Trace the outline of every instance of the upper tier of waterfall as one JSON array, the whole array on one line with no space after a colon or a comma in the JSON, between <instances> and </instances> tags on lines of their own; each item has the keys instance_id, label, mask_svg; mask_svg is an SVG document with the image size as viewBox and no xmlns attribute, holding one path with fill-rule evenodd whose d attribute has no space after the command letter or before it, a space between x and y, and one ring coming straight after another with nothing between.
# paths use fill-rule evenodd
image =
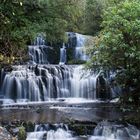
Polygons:
<instances>
[{"instance_id":1,"label":"upper tier of waterfall","mask_svg":"<svg viewBox=\"0 0 140 140\"><path fill-rule=\"evenodd\" d=\"M67 33L68 39L68 41L65 45L63 42L63 45L55 46L59 49L56 49L54 45L50 47L46 45L45 40L43 36L43 35L38 35L33 44L33 45L28 46L29 54L30 61L28 62L31 64L48 64L48 63L53 60L49 60L54 58L53 57L59 56L60 58L59 64L66 64L67 61L75 60L79 61L78 60L86 61L89 60L89 57L86 52L86 47L89 41L90 36L83 35L76 33L69 32ZM53 48L51 55L49 54L49 50L51 47ZM68 48L72 49L70 50L72 51L67 51ZM93 42L89 44L92 44L93 46ZM60 50L60 51L57 50L61 49ZM70 54L68 53L71 52ZM69 58L68 60L66 59Z\"/></svg>"},{"instance_id":2,"label":"upper tier of waterfall","mask_svg":"<svg viewBox=\"0 0 140 140\"><path fill-rule=\"evenodd\" d=\"M65 44L63 43L62 49L61 47L60 50L60 60L59 64L61 65L65 64L67 59L66 48Z\"/></svg>"},{"instance_id":3,"label":"upper tier of waterfall","mask_svg":"<svg viewBox=\"0 0 140 140\"><path fill-rule=\"evenodd\" d=\"M77 43L75 49L75 59L80 60L86 61L89 60L89 57L86 53L86 46L87 36L76 33Z\"/></svg>"},{"instance_id":4,"label":"upper tier of waterfall","mask_svg":"<svg viewBox=\"0 0 140 140\"><path fill-rule=\"evenodd\" d=\"M47 53L48 47L44 45L32 45L28 46L29 51L29 55L30 61L28 61L32 64L48 64L49 62L48 63L48 58Z\"/></svg>"}]
</instances>

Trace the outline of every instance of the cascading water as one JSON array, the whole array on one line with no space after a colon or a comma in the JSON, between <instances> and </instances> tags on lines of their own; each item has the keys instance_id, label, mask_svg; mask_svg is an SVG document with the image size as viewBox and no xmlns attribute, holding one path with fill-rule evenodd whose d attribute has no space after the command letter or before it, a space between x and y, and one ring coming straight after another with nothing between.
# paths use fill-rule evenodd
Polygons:
<instances>
[{"instance_id":1,"label":"cascading water","mask_svg":"<svg viewBox=\"0 0 140 140\"><path fill-rule=\"evenodd\" d=\"M129 124L124 124L126 125L122 124L113 122L104 121L100 123L99 123L94 130L94 136L89 139L90 140L138 140L140 137L140 132L136 127Z\"/></svg>"},{"instance_id":2,"label":"cascading water","mask_svg":"<svg viewBox=\"0 0 140 140\"><path fill-rule=\"evenodd\" d=\"M44 45L46 43L45 42L42 36L38 36L35 41L34 46L29 46L29 55L31 59L30 63L33 64L38 64L36 65L37 66L33 65L13 66L13 70L9 72L2 71L3 78L1 80L1 91L0 91L4 96L5 99L12 99L17 102L34 101L45 101L56 100L60 98L81 98L93 100L100 98L100 93L97 97L96 87L98 83L97 83L100 73L99 71L95 71L85 70L83 66L79 65L80 66L68 65L61 65L66 63L66 51L65 44L63 44L63 48L61 48L60 61L60 65L45 65L48 64L47 57L47 49L48 47ZM84 35L81 35L77 33L69 33L70 35L75 36L77 41L76 50L76 58L82 60L86 60L89 58L88 57L84 51L86 39ZM39 65L39 64L43 64L44 65ZM102 95L104 94L103 92Z\"/></svg>"},{"instance_id":3,"label":"cascading water","mask_svg":"<svg viewBox=\"0 0 140 140\"><path fill-rule=\"evenodd\" d=\"M34 45L32 45L28 46L30 60L30 62L28 63L33 64L48 64L47 55L48 46L45 45L45 41L42 35L38 35L40 36L37 36L36 40L34 41Z\"/></svg>"},{"instance_id":4,"label":"cascading water","mask_svg":"<svg viewBox=\"0 0 140 140\"><path fill-rule=\"evenodd\" d=\"M75 59L80 60L86 61L89 60L89 57L86 53L86 47L85 49L86 40L85 36L80 34L76 33L77 43L75 49Z\"/></svg>"},{"instance_id":5,"label":"cascading water","mask_svg":"<svg viewBox=\"0 0 140 140\"><path fill-rule=\"evenodd\" d=\"M77 132L79 133L77 129L73 128L77 131L75 132L71 129L70 131L68 125L64 124L44 124L36 125L35 128L34 132L29 132L27 135L27 139L25 140L139 140L140 136L140 132L135 126L128 124L124 124L112 122L104 121L102 122L101 122L94 128L94 132L93 136L90 134L86 135L83 137L76 134Z\"/></svg>"},{"instance_id":6,"label":"cascading water","mask_svg":"<svg viewBox=\"0 0 140 140\"><path fill-rule=\"evenodd\" d=\"M17 66L13 67L13 71L11 72L6 73L3 83L2 88L2 93L6 94L5 95L5 98L8 98L16 100L27 99L30 101L47 101L52 99L63 98L81 98L92 99L96 99L96 81L98 76L98 72L94 72L88 71L83 69L83 66L68 66L62 65L64 66L54 65L41 65L39 66Z\"/></svg>"},{"instance_id":7,"label":"cascading water","mask_svg":"<svg viewBox=\"0 0 140 140\"><path fill-rule=\"evenodd\" d=\"M62 65L66 63L66 56L67 58L66 51L66 47L64 43L63 42L63 46L64 47L60 48L60 60L59 64Z\"/></svg>"},{"instance_id":8,"label":"cascading water","mask_svg":"<svg viewBox=\"0 0 140 140\"><path fill-rule=\"evenodd\" d=\"M34 42L34 45L45 45L45 40L43 35L39 34L36 38Z\"/></svg>"},{"instance_id":9,"label":"cascading water","mask_svg":"<svg viewBox=\"0 0 140 140\"><path fill-rule=\"evenodd\" d=\"M99 73L95 73L89 70L85 71L83 66L78 66L80 67L77 67L74 69L73 76L74 77L71 82L71 85L72 93L76 93L76 95L74 96L79 97L91 99L96 99L96 83L98 76Z\"/></svg>"},{"instance_id":10,"label":"cascading water","mask_svg":"<svg viewBox=\"0 0 140 140\"><path fill-rule=\"evenodd\" d=\"M47 51L48 47L44 45L30 45L32 46L28 46L29 51L30 63L33 64L48 64L47 55Z\"/></svg>"},{"instance_id":11,"label":"cascading water","mask_svg":"<svg viewBox=\"0 0 140 140\"><path fill-rule=\"evenodd\" d=\"M38 125L35 127L35 131L30 133L28 133L27 138L26 140L68 140L73 137L72 136L71 132L68 129L67 125L61 124L50 125L48 124L44 124L42 125Z\"/></svg>"}]
</instances>

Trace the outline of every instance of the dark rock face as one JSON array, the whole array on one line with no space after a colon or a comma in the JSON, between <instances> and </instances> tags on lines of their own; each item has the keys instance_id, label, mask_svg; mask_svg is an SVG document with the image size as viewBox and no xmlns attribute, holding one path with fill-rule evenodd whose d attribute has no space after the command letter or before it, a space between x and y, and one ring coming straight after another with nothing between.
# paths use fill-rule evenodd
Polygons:
<instances>
[{"instance_id":1,"label":"dark rock face","mask_svg":"<svg viewBox=\"0 0 140 140\"><path fill-rule=\"evenodd\" d=\"M109 88L109 84L108 86L107 82L103 76L102 75L98 77L97 86L97 98L99 98L105 100L110 98L110 93L111 95Z\"/></svg>"},{"instance_id":2,"label":"dark rock face","mask_svg":"<svg viewBox=\"0 0 140 140\"><path fill-rule=\"evenodd\" d=\"M76 34L73 32L69 32L67 33L68 37L68 40L67 47L71 48L76 47L77 41Z\"/></svg>"},{"instance_id":3,"label":"dark rock face","mask_svg":"<svg viewBox=\"0 0 140 140\"><path fill-rule=\"evenodd\" d=\"M9 65L10 66L5 66L4 69L5 72L11 72L13 69L13 67Z\"/></svg>"}]
</instances>

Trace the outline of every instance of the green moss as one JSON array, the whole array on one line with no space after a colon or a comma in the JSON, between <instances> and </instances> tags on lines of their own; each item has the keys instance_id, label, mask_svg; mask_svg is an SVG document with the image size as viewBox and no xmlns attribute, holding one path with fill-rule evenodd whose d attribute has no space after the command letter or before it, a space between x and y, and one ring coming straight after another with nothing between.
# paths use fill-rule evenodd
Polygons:
<instances>
[{"instance_id":1,"label":"green moss","mask_svg":"<svg viewBox=\"0 0 140 140\"><path fill-rule=\"evenodd\" d=\"M79 64L85 64L87 62L83 60L70 60L70 62L69 60L67 64L69 65L76 64L78 65Z\"/></svg>"},{"instance_id":2,"label":"green moss","mask_svg":"<svg viewBox=\"0 0 140 140\"><path fill-rule=\"evenodd\" d=\"M26 132L24 127L23 126L19 128L18 139L21 140L26 140Z\"/></svg>"}]
</instances>

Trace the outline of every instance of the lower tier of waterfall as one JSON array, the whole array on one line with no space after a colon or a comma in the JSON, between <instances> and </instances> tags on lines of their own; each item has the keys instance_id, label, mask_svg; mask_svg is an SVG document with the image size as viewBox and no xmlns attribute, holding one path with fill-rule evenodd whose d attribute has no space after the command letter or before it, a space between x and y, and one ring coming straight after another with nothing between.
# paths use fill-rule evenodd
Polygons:
<instances>
[{"instance_id":1,"label":"lower tier of waterfall","mask_svg":"<svg viewBox=\"0 0 140 140\"><path fill-rule=\"evenodd\" d=\"M28 133L27 138L26 140L67 140L73 137L72 136L72 135L70 131L68 130L67 125L61 124L53 124L55 125L47 124L43 124L41 125L36 125L35 127L35 131L30 133Z\"/></svg>"},{"instance_id":2,"label":"lower tier of waterfall","mask_svg":"<svg viewBox=\"0 0 140 140\"><path fill-rule=\"evenodd\" d=\"M73 132L75 131L69 129L68 125L64 124L45 124L35 125L35 127L34 132L29 132L26 140L138 140L140 137L140 131L134 126L129 124L125 124L127 125L117 123L104 121L104 122L99 123L92 131L93 131L93 134L82 136L81 137L77 135L77 132Z\"/></svg>"}]
</instances>

